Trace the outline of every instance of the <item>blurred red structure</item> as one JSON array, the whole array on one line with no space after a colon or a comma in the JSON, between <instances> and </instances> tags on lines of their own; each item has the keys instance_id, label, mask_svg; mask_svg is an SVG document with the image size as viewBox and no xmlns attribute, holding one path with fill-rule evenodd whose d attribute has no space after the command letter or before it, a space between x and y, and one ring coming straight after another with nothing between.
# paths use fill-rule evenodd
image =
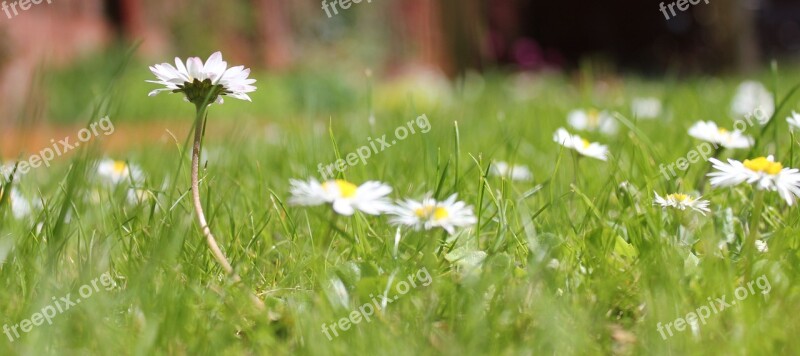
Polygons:
<instances>
[{"instance_id":1,"label":"blurred red structure","mask_svg":"<svg viewBox=\"0 0 800 356\"><path fill-rule=\"evenodd\" d=\"M142 40L138 54L149 60L164 60L169 54L204 55L221 48L230 60L273 71L288 71L301 65L308 53L321 53L359 32L372 31L385 33L383 43L378 43L386 53L387 62L375 68L379 73L401 74L412 68L432 69L453 76L470 69L501 68L511 70L538 70L544 68L575 68L585 57L597 56L618 65L657 73L690 71L751 70L758 68L765 42L771 46L768 56L780 54L781 47L800 49L800 29L800 8L793 12L785 0L757 0L749 2L715 2L711 5L697 6L666 22L656 4L632 0L621 0L613 3L583 2L577 6L569 2L508 0L405 0L365 3L328 19L318 1L256 0L225 2L206 0L59 0L49 4L42 2L10 19L0 14L0 94L4 100L0 110L0 125L8 125L21 115L28 123L42 107L34 74L39 66L65 66L85 54L100 51L119 41L128 42ZM771 36L764 31L779 31L781 36ZM358 20L370 17L379 19L368 22ZM308 50L315 46L323 49L316 52Z\"/></svg>"},{"instance_id":2,"label":"blurred red structure","mask_svg":"<svg viewBox=\"0 0 800 356\"><path fill-rule=\"evenodd\" d=\"M0 27L0 35L2 46L0 60L0 95L3 99L3 104L0 108L0 115L6 119L0 121L0 125L7 124L12 117L23 109L23 104L28 97L35 101L37 97L33 79L36 69L41 66L64 66L82 54L95 50L108 44L112 38L103 14L102 0L63 0L49 4L45 2L19 14L11 19L4 18Z\"/></svg>"}]
</instances>

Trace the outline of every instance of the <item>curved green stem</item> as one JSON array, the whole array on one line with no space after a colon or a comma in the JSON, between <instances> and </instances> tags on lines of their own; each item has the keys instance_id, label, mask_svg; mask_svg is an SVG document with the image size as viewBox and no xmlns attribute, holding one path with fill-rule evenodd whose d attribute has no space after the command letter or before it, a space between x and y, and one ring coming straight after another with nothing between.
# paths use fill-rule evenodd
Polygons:
<instances>
[{"instance_id":1,"label":"curved green stem","mask_svg":"<svg viewBox=\"0 0 800 356\"><path fill-rule=\"evenodd\" d=\"M199 187L199 165L202 139L204 130L205 122L206 105L197 105L197 114L195 122L195 131L192 155L191 184L192 200L199 225L206 239L206 241L215 259L230 277L234 283L239 283L241 279L232 266L220 248L207 222L201 202ZM250 298L258 309L264 309L264 303L254 294L250 293Z\"/></svg>"},{"instance_id":2,"label":"curved green stem","mask_svg":"<svg viewBox=\"0 0 800 356\"><path fill-rule=\"evenodd\" d=\"M199 164L204 124L205 110L201 105L197 105L197 114L195 124L195 131L192 156L191 183L192 198L198 222L214 257L227 274L231 275L234 281L238 282L240 278L234 271L231 265L220 248L208 225L201 202L199 187Z\"/></svg>"}]
</instances>

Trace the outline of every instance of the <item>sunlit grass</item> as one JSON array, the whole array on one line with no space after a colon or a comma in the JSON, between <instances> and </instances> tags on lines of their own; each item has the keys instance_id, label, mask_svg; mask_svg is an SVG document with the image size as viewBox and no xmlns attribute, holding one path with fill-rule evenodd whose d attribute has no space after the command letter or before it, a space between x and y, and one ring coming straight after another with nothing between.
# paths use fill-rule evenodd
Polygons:
<instances>
[{"instance_id":1,"label":"sunlit grass","mask_svg":"<svg viewBox=\"0 0 800 356\"><path fill-rule=\"evenodd\" d=\"M743 282L737 247L744 238L752 205L750 188L703 190L712 212L706 216L688 213L680 222L674 212L652 206L653 193L693 192L708 163L696 163L674 180L665 180L658 165L673 162L699 144L685 133L694 120L713 120L730 126L729 107L738 78L649 81L633 78L611 82L587 79L579 84L558 76L527 82L494 74L479 82L467 81L447 95L450 103L427 105L403 99L374 102L406 102L400 106L375 106L375 124L369 122L368 98L383 91L336 80L336 76L306 74L261 77L252 103L230 102L212 108L211 122L206 137L206 160L201 188L207 215L224 251L243 279L267 304L267 312L257 312L240 289L232 288L207 250L193 217L189 195L187 135L157 143L133 143L128 151L113 157L140 165L147 174L145 199L135 204L127 202L126 187L111 188L98 182L93 165L106 154L94 145L20 178L14 185L40 206L30 218L14 220L5 202L0 238L2 324L18 324L46 306L108 271L116 283L12 342L0 336L0 353L55 354L443 354L601 354L789 353L796 348L798 298L800 214L770 193L760 230L770 249L757 255L753 276L767 275L772 287L768 295L757 294L709 318L695 336L687 329L664 341L656 328L709 303L706 299L729 295ZM317 167L337 160L334 147L345 154L423 114L430 118L431 132L412 136L345 172L351 182L379 180L394 186L393 199L420 198L430 191L440 200L454 193L474 207L479 223L451 237L438 230L427 232L404 231L395 255L396 228L384 217L334 217L328 207L303 208L287 206L289 179L318 176ZM92 113L93 93L67 108L70 92L57 87L75 87L76 77L53 87L61 106L84 121L109 113L113 120L185 120L188 133L194 111L176 96L147 98L146 66L131 66L115 83L109 103ZM586 137L609 146L612 158L607 162L584 158L575 166L573 154L551 140L572 108L595 107L619 112L620 132L612 137L587 132ZM328 341L320 325L334 323L385 290L390 278L417 273L423 267L432 274L432 284L412 289L381 312ZM792 97L776 117L778 152L768 143L759 155L771 153L786 164L798 161L784 119L798 101ZM486 174L493 159L527 165L535 174L532 182L513 182ZM630 114L630 100L643 95L659 97L666 107L662 119L639 121ZM468 273L457 268L459 251L485 251L482 269ZM781 79L777 99L783 99L794 81ZM725 151L724 157L746 158L747 151ZM718 242L728 239L729 247L719 251Z\"/></svg>"}]
</instances>

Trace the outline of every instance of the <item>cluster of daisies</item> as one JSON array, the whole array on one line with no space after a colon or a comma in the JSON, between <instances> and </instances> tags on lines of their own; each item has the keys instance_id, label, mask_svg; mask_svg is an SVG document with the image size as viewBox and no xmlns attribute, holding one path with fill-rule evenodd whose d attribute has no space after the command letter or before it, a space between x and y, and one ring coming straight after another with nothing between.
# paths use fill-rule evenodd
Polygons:
<instances>
[{"instance_id":1,"label":"cluster of daisies","mask_svg":"<svg viewBox=\"0 0 800 356\"><path fill-rule=\"evenodd\" d=\"M141 188L145 177L142 170L137 166L122 161L106 158L97 162L96 171L97 182L111 188L124 187L126 192L126 199L129 204L135 204L146 199L148 195ZM16 186L12 186L9 191L6 203L11 209L12 215L17 219L23 219L29 216L37 209L42 207L41 201L35 200L30 200L23 195ZM86 198L90 201L100 201L99 192L95 190ZM0 171L5 172L13 172L14 165L10 164L0 165ZM10 182L12 178L10 173L3 173L2 178L0 182ZM0 200L5 199L4 189L5 183L0 186ZM15 182L22 177L18 172L14 177Z\"/></svg>"},{"instance_id":2,"label":"cluster of daisies","mask_svg":"<svg viewBox=\"0 0 800 356\"><path fill-rule=\"evenodd\" d=\"M291 196L289 203L293 205L312 206L331 204L334 211L340 215L351 216L357 211L370 215L391 215L390 222L395 225L410 227L416 230L428 230L439 228L446 230L450 234L454 234L459 227L466 227L474 225L477 221L472 207L461 201L457 201L457 193L442 201L438 201L429 195L420 201L407 199L394 203L387 197L392 191L391 187L381 182L369 181L359 186L347 181L339 179L320 182L313 178L308 181L291 180Z\"/></svg>"},{"instance_id":3,"label":"cluster of daisies","mask_svg":"<svg viewBox=\"0 0 800 356\"><path fill-rule=\"evenodd\" d=\"M619 126L611 111L593 109L579 109L568 112L567 123L574 129L580 131L593 131L612 136L618 132ZM561 127L557 129L553 136L553 140L568 149L576 151L579 155L593 158L604 161L608 161L609 151L607 146L596 142L591 142L579 135L570 133L566 128ZM662 104L659 99L651 97L633 98L631 105L631 112L635 118L646 120L654 119L662 116Z\"/></svg>"},{"instance_id":4,"label":"cluster of daisies","mask_svg":"<svg viewBox=\"0 0 800 356\"><path fill-rule=\"evenodd\" d=\"M456 228L470 226L477 222L471 207L460 201L455 194L443 201L438 201L429 196L420 201L409 199L394 204L387 198L393 189L384 183L373 181L366 182L359 186L341 179L320 182L314 179L308 181L290 180L292 196L289 201L292 205L312 206L331 204L334 211L340 215L351 216L358 211L370 215L392 214L391 223L411 227L415 230L441 228L451 234L455 233ZM148 82L162 85L164 87L151 91L150 96L163 92L183 93L185 100L199 105L210 102L222 104L222 96L230 96L234 98L251 101L247 93L255 91L255 80L248 78L250 71L242 66L228 68L220 52L214 52L205 63L198 57L189 58L185 64L180 58L176 58L174 66L166 62L149 67L158 80Z\"/></svg>"},{"instance_id":5,"label":"cluster of daisies","mask_svg":"<svg viewBox=\"0 0 800 356\"><path fill-rule=\"evenodd\" d=\"M456 228L470 226L477 222L471 207L460 201L453 195L442 202L428 196L419 201L408 199L394 203L387 199L393 188L383 183L371 181L358 186L344 180L331 180L320 182L312 178L308 181L291 180L291 204L306 206L330 204L336 213L350 217L357 211L370 215L389 214L393 224L412 227L416 230L442 228L452 235ZM250 101L248 93L255 90L253 79L249 79L249 70L241 66L229 68L218 51L204 63L201 59L193 57L184 62L177 58L174 66L166 62L149 68L159 80L150 82L164 86L151 92L150 96L165 91L184 94L186 100L198 104L210 98L219 103L224 95ZM758 190L775 191L791 206L800 195L800 170L784 167L771 156L749 159L742 162L730 159L725 163L713 158L709 159L715 170L709 174L712 187L727 187L744 183L751 184ZM751 115L759 109L766 118L774 114L774 97L760 83L749 81L740 84L731 106L731 113L738 118ZM752 147L754 140L740 129L728 130L719 127L713 122L700 121L688 129L691 136L726 149L740 149ZM576 130L615 134L619 127L612 113L590 109L571 111L567 117L568 124ZM608 147L571 133L562 127L556 130L552 139L567 149L574 150L579 155L607 161L609 157ZM710 211L708 201L681 193L670 194L663 197L656 193L654 204L681 210L691 209L704 214ZM657 98L637 98L631 102L631 111L636 119L653 119L662 115L662 104ZM494 175L521 181L532 180L533 176L528 167L499 162L494 162L490 172ZM135 175L130 167L119 162L100 164L101 174L113 174L119 181L122 177ZM800 114L794 113L787 120L791 128L800 128Z\"/></svg>"},{"instance_id":6,"label":"cluster of daisies","mask_svg":"<svg viewBox=\"0 0 800 356\"><path fill-rule=\"evenodd\" d=\"M711 186L715 188L730 187L745 183L753 186L756 190L777 192L784 201L791 207L800 195L800 169L785 167L770 155L757 157L740 161L729 158L725 163L714 157L709 159L713 169L708 175ZM735 116L748 118L748 123L753 123L750 119L753 115L760 116L758 123L765 125L774 113L774 104L772 95L758 82L744 82L739 88L733 102L732 111ZM753 137L744 134L743 129L729 130L718 126L713 122L699 121L688 130L690 136L712 144L719 149L750 149L754 143ZM656 193L656 203L663 206L681 209L691 209L703 213L708 212L708 201L678 193L660 199ZM787 119L790 129L800 128L800 115L794 112ZM740 119L734 126L742 123L744 127L744 120Z\"/></svg>"},{"instance_id":7,"label":"cluster of daisies","mask_svg":"<svg viewBox=\"0 0 800 356\"><path fill-rule=\"evenodd\" d=\"M715 158L710 158L713 170L708 175L712 188L730 187L744 183L753 185L757 190L777 192L791 207L800 196L800 170L793 168L786 168L771 155L739 161L732 159L723 162ZM738 88L731 106L731 114L738 119L736 126L745 122L752 124L751 117L758 116L758 122L763 126L774 113L774 98L759 82L748 81L741 84ZM689 128L689 135L700 140L710 143L719 149L747 149L753 146L754 138L744 133L745 127L729 130L718 126L713 121L699 121ZM618 125L611 112L590 109L571 111L567 116L567 123L576 130L600 132L604 134L616 134ZM557 129L552 139L568 149L573 150L582 156L608 161L609 151L607 146L571 133L563 127ZM682 193L669 194L663 197L655 192L654 205L681 210L691 209L702 214L710 212L709 201ZM662 106L659 100L654 98L637 98L632 102L631 110L636 118L649 119L661 116ZM530 180L528 167L520 166L511 167L503 162L498 162L493 168L493 174L511 177L516 180ZM787 121L791 130L800 129L800 114L793 112Z\"/></svg>"}]
</instances>

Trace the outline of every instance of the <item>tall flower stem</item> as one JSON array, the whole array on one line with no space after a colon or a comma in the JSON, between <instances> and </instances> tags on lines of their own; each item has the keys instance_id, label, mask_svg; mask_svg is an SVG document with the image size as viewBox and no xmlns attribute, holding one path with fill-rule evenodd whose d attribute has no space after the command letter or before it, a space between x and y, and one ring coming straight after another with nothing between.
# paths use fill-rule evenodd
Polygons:
<instances>
[{"instance_id":1,"label":"tall flower stem","mask_svg":"<svg viewBox=\"0 0 800 356\"><path fill-rule=\"evenodd\" d=\"M197 110L197 114L195 122L195 131L192 155L191 184L192 198L194 207L199 225L206 239L206 241L214 257L219 264L231 278L234 283L239 283L241 280L240 276L235 272L230 263L220 248L207 222L201 202L199 187L199 166L201 147L204 130L207 105L203 104L196 104ZM256 295L251 292L249 297L258 309L264 309L264 304Z\"/></svg>"},{"instance_id":2,"label":"tall flower stem","mask_svg":"<svg viewBox=\"0 0 800 356\"><path fill-rule=\"evenodd\" d=\"M764 202L765 190L756 190L754 202L754 207L751 216L749 231L742 250L745 260L745 280L749 280L752 268L754 256L755 243L759 236L758 229L764 206Z\"/></svg>"},{"instance_id":3,"label":"tall flower stem","mask_svg":"<svg viewBox=\"0 0 800 356\"><path fill-rule=\"evenodd\" d=\"M199 187L199 165L202 140L206 110L202 104L197 104L197 114L195 122L195 132L192 157L191 187L193 202L198 222L210 249L214 257L227 274L231 275L234 282L238 282L240 278L234 271L231 265L220 248L208 225L201 202Z\"/></svg>"}]
</instances>

